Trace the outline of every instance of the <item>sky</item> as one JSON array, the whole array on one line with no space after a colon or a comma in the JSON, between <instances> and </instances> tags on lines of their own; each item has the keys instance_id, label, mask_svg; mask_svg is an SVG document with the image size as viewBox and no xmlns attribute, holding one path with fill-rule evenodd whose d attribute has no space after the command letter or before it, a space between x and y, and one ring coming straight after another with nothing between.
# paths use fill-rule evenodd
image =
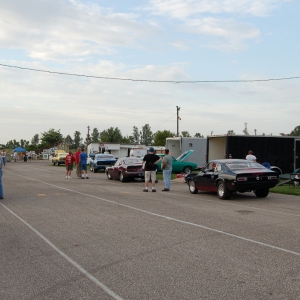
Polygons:
<instances>
[{"instance_id":1,"label":"sky","mask_svg":"<svg viewBox=\"0 0 300 300\"><path fill-rule=\"evenodd\" d=\"M241 135L246 126L250 134L278 135L282 133L289 133L300 124L299 112L300 108L300 0L189 0L90 0L0 0L0 129L0 144L5 144L10 140L31 140L35 134L41 134L52 128L72 137L77 130L85 138L89 127L102 131L112 127L118 127L124 136L132 135L134 125L140 130L145 124L149 124L153 132L168 130L177 134L177 123L180 132L188 131L192 137L197 133L204 135L222 135L231 130ZM177 105L181 119L177 121Z\"/></svg>"}]
</instances>

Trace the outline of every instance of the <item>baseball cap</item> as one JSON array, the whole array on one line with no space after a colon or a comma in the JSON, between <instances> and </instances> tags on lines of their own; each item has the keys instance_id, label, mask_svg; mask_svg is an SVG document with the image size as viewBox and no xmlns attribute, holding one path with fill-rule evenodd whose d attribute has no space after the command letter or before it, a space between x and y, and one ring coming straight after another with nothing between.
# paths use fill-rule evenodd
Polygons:
<instances>
[{"instance_id":1,"label":"baseball cap","mask_svg":"<svg viewBox=\"0 0 300 300\"><path fill-rule=\"evenodd\" d=\"M149 152L154 153L155 151L153 147L150 147L149 150Z\"/></svg>"}]
</instances>

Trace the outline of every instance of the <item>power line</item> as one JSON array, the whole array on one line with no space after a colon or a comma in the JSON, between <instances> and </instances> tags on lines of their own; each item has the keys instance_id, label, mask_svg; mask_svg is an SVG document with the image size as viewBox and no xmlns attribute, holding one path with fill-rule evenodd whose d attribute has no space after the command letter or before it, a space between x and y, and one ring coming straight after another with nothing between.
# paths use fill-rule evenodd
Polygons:
<instances>
[{"instance_id":1,"label":"power line","mask_svg":"<svg viewBox=\"0 0 300 300\"><path fill-rule=\"evenodd\" d=\"M257 82L280 81L286 80L299 79L300 77L300 76L291 77L275 78L262 79L242 80L198 80L186 81L164 80L160 80L138 79L126 78L110 77L98 76L79 74L60 72L51 71L47 70L36 69L10 65L0 64L0 66L14 68L31 71L48 73L53 74L72 76L91 78L111 80L127 81L138 82L161 83L178 83L176 84L183 83L234 83Z\"/></svg>"}]
</instances>

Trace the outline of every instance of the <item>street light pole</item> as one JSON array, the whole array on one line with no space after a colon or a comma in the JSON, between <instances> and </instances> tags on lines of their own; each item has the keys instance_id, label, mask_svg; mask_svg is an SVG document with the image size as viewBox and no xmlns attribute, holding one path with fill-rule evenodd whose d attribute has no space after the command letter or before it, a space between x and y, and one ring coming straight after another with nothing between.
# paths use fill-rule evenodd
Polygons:
<instances>
[{"instance_id":1,"label":"street light pole","mask_svg":"<svg viewBox=\"0 0 300 300\"><path fill-rule=\"evenodd\" d=\"M177 110L177 137L179 137L179 120L181 120L179 116L179 113L180 107L176 106Z\"/></svg>"}]
</instances>

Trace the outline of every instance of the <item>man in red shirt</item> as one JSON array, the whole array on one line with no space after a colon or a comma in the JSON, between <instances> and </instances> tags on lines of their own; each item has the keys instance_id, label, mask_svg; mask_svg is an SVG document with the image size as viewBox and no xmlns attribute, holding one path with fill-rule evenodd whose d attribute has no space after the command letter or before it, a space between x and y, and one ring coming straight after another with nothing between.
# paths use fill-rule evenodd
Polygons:
<instances>
[{"instance_id":1,"label":"man in red shirt","mask_svg":"<svg viewBox=\"0 0 300 300\"><path fill-rule=\"evenodd\" d=\"M68 152L70 153L66 156L65 160L66 170L66 179L70 179L71 177L71 173L73 169L73 164L75 161L75 159L71 151Z\"/></svg>"},{"instance_id":2,"label":"man in red shirt","mask_svg":"<svg viewBox=\"0 0 300 300\"><path fill-rule=\"evenodd\" d=\"M80 158L81 148L79 147L78 146L77 151L75 154L76 170L76 175L79 180L81 176L81 172L79 167L80 163Z\"/></svg>"}]
</instances>

